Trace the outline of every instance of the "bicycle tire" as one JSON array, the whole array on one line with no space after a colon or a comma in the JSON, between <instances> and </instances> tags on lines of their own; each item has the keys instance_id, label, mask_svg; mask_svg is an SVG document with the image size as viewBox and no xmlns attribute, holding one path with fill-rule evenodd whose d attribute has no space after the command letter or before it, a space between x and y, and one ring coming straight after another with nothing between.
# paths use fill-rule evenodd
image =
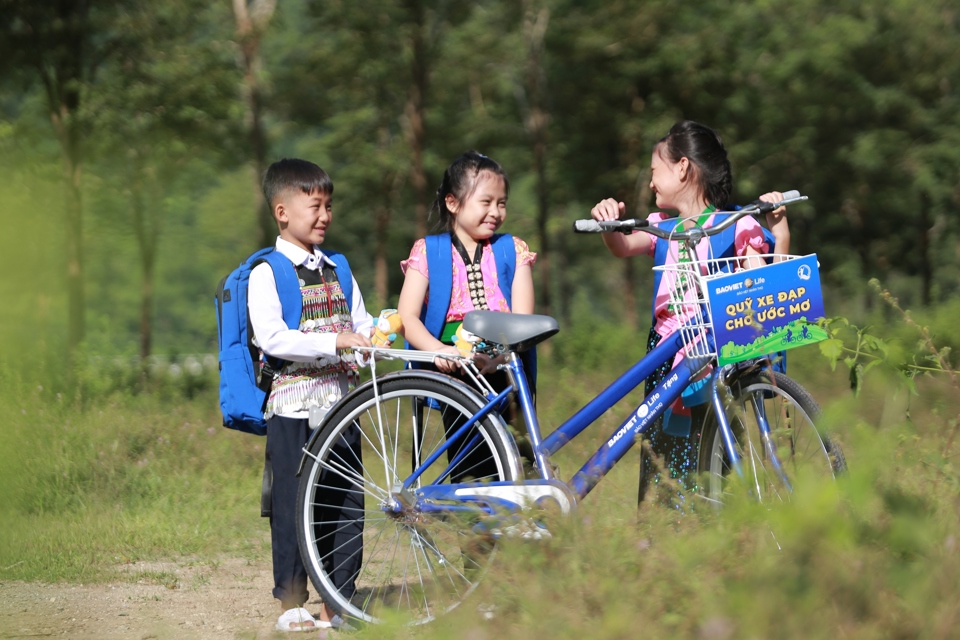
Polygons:
<instances>
[{"instance_id":1,"label":"bicycle tire","mask_svg":"<svg viewBox=\"0 0 960 640\"><path fill-rule=\"evenodd\" d=\"M476 514L460 517L408 511L402 516L381 508L385 499L414 469L414 456L425 462L447 438L444 417L455 422L475 414L484 404L481 397L463 383L434 372L398 372L378 380L379 410L372 381L352 392L334 409L309 447L299 485L297 527L301 554L309 575L324 602L349 621L372 623L381 622L383 614L406 616L413 624L426 622L456 607L476 586L495 555L496 541L472 528ZM480 436L479 441L443 481L511 481L522 478L522 468L515 444L500 416L491 413L450 449L461 450L474 433ZM423 484L433 483L451 461L442 454L421 477ZM353 500L353 508L331 515L329 507ZM414 447L414 416L418 419L421 447ZM485 465L485 472L472 474Z\"/></svg>"},{"instance_id":2,"label":"bicycle tire","mask_svg":"<svg viewBox=\"0 0 960 640\"><path fill-rule=\"evenodd\" d=\"M745 489L761 503L788 502L795 482L835 477L847 468L843 450L817 424L821 416L820 406L801 385L782 373L767 370L747 374L730 386L731 396L727 404L727 414L741 461L744 476L742 482L735 478L712 405L708 408L701 437L698 470L700 474L699 495L718 506L728 499L732 491ZM757 406L762 406L770 428L772 444L786 476L786 481L776 470L764 446L756 416Z\"/></svg>"}]
</instances>

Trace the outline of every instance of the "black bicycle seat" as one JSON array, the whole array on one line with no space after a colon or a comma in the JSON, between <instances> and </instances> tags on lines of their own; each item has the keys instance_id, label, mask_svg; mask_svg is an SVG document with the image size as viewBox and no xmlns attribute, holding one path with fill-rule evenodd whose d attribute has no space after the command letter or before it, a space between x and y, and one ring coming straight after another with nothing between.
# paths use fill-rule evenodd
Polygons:
<instances>
[{"instance_id":1,"label":"black bicycle seat","mask_svg":"<svg viewBox=\"0 0 960 640\"><path fill-rule=\"evenodd\" d=\"M550 316L531 314L520 314L492 311L470 311L464 316L463 325L465 329L485 341L505 345L513 351L522 352L547 339L559 331L558 322Z\"/></svg>"}]
</instances>

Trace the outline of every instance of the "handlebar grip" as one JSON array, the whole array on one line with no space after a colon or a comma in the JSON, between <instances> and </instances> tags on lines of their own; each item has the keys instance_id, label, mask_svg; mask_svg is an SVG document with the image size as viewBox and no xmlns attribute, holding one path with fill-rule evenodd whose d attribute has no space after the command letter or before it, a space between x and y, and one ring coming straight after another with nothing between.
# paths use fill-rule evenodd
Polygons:
<instances>
[{"instance_id":1,"label":"handlebar grip","mask_svg":"<svg viewBox=\"0 0 960 640\"><path fill-rule=\"evenodd\" d=\"M574 232L579 233L594 233L602 231L602 230L598 221L591 219L586 219L582 220L575 220L573 227Z\"/></svg>"},{"instance_id":2,"label":"handlebar grip","mask_svg":"<svg viewBox=\"0 0 960 640\"><path fill-rule=\"evenodd\" d=\"M772 211L785 203L790 203L802 198L798 190L792 190L782 193L782 200L778 203L771 203L758 200L753 201L750 206L756 209L757 213L764 214Z\"/></svg>"},{"instance_id":3,"label":"handlebar grip","mask_svg":"<svg viewBox=\"0 0 960 640\"><path fill-rule=\"evenodd\" d=\"M591 219L574 221L573 231L577 233L592 233L621 231L626 232L644 227L649 226L648 221L635 219L617 220L599 221Z\"/></svg>"}]
</instances>

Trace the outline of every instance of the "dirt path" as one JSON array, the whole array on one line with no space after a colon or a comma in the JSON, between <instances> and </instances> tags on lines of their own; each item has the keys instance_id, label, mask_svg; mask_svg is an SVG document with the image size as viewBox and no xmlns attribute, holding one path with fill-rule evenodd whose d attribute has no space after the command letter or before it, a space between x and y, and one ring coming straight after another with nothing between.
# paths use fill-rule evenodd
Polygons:
<instances>
[{"instance_id":1,"label":"dirt path","mask_svg":"<svg viewBox=\"0 0 960 640\"><path fill-rule=\"evenodd\" d=\"M128 580L94 585L28 583L11 581L0 583L0 638L28 638L59 637L96 640L131 639L138 640L183 638L205 640L279 638L291 638L289 634L274 632L274 625L280 612L279 605L271 596L272 578L270 563L252 563L243 559L230 558L214 564L168 563L138 563L124 566L122 570L130 576ZM296 638L316 638L327 634L319 632L296 634ZM318 600L312 600L306 607L314 614L319 610Z\"/></svg>"}]
</instances>

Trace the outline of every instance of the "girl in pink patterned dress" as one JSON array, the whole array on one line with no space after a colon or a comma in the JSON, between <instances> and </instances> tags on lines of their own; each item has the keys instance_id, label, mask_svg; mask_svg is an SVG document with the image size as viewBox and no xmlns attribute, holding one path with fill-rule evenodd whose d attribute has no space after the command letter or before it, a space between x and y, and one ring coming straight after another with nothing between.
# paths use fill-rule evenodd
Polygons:
<instances>
[{"instance_id":1,"label":"girl in pink patterned dress","mask_svg":"<svg viewBox=\"0 0 960 640\"><path fill-rule=\"evenodd\" d=\"M471 150L459 158L446 170L435 203L443 233L416 240L408 259L401 262L405 277L398 305L405 339L411 348L460 355L454 344L455 334L467 311L486 310L530 314L534 309L532 266L537 258L522 239L497 233L505 219L509 182L500 165L480 153ZM495 462L477 449L459 467L471 471L451 474L451 481L497 479ZM533 463L532 448L518 430L514 430L518 446L531 472ZM535 393L535 369L532 350L522 354L528 382ZM485 375L495 390L501 391L509 385L505 372L495 371ZM433 365L442 372L459 375L457 362L437 357ZM448 412L444 412L444 425L448 437L458 428L457 424L448 422ZM506 414L507 422L512 424L517 413L512 407ZM450 447L447 457L452 457L457 447Z\"/></svg>"},{"instance_id":2,"label":"girl in pink patterned dress","mask_svg":"<svg viewBox=\"0 0 960 640\"><path fill-rule=\"evenodd\" d=\"M445 252L448 245L452 261L452 276L449 302L430 299L430 269L428 251L429 237L416 240L407 260L400 262L405 276L398 306L406 341L414 348L456 355L458 351L453 345L454 333L468 311L480 309L530 314L535 309L532 269L536 256L520 238L496 234L505 220L509 182L500 165L484 155L471 151L458 158L446 171L435 204L444 233L434 237ZM505 271L497 258L503 254L494 250L497 243L511 244L516 259L511 282L503 282ZM446 304L446 313L442 327L427 327L423 321L430 304ZM454 362L437 358L434 364L439 370L450 373L458 367Z\"/></svg>"},{"instance_id":3,"label":"girl in pink patterned dress","mask_svg":"<svg viewBox=\"0 0 960 640\"><path fill-rule=\"evenodd\" d=\"M677 230L687 230L694 226L708 228L716 223L714 212L725 207L732 189L732 173L726 150L719 135L709 127L692 121L683 121L675 124L655 146L652 154L650 187L656 197L656 207L678 211ZM700 412L694 407L694 420L683 429L674 430L660 421L647 431L651 449L666 460L670 475L688 490L697 491L695 475L699 445ZM768 253L789 253L790 234L784 206L766 215L776 246L770 247L759 224L749 215L736 222L735 255L745 257L743 267L763 265L762 259L748 257ZM668 303L672 279L662 277L659 291L654 292L654 321L648 341L648 353L664 338L675 332L682 319L676 316ZM629 234L603 233L603 241L612 254L618 257L655 254L657 244L666 241L642 232ZM617 220L625 210L624 203L611 198L600 202L590 212L595 220ZM641 457L639 500L642 501L650 483L659 483L660 475L654 470L651 458L644 452ZM686 247L671 241L666 254L666 265L689 260ZM672 365L668 362L645 381L647 395L665 377ZM708 258L710 242L704 239L695 249L700 258ZM778 202L784 200L780 192L771 192L759 197L764 202ZM649 215L647 219L653 225L673 216L657 212Z\"/></svg>"}]
</instances>

